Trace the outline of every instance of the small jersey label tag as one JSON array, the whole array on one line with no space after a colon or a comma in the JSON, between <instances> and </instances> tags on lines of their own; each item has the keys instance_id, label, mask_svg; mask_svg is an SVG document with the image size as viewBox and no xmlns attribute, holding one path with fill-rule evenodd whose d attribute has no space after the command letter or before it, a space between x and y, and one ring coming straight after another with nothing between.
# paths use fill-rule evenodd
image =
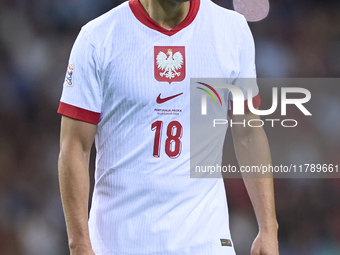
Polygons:
<instances>
[{"instance_id":1,"label":"small jersey label tag","mask_svg":"<svg viewBox=\"0 0 340 255\"><path fill-rule=\"evenodd\" d=\"M220 239L221 243L221 246L227 246L232 247L231 240L229 239Z\"/></svg>"}]
</instances>

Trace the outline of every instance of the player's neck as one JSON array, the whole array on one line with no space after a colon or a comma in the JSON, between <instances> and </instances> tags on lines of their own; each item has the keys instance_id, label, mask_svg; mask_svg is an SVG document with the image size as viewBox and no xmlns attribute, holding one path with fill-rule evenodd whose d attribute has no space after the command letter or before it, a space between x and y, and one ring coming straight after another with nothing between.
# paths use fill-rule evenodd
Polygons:
<instances>
[{"instance_id":1,"label":"player's neck","mask_svg":"<svg viewBox=\"0 0 340 255\"><path fill-rule=\"evenodd\" d=\"M152 19L158 24L164 28L170 30L174 28L182 22L186 17L189 12L190 7L190 3L189 1L181 3L174 0L139 0L142 5L144 9L150 17Z\"/></svg>"}]
</instances>

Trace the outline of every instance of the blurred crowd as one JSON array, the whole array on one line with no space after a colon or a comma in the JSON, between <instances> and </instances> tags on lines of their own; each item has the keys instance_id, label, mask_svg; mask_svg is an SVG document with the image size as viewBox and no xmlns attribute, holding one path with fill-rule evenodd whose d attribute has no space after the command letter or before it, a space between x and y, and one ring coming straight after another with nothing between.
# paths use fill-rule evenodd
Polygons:
<instances>
[{"instance_id":1,"label":"blurred crowd","mask_svg":"<svg viewBox=\"0 0 340 255\"><path fill-rule=\"evenodd\" d=\"M68 254L67 239L58 186L57 160L59 148L59 136L60 116L56 113L60 97L69 54L74 41L81 27L90 20L123 2L111 0L0 0L0 255L59 255ZM258 77L338 77L340 73L340 2L333 0L272 0L269 16L265 20L250 24L256 43L256 57ZM280 226L279 235L281 255L335 255L340 253L340 179L275 179L277 213ZM267 130L274 160L280 153L289 163L304 159L310 163L322 163L339 162L340 150L340 104L340 91L336 90L321 98L321 120L311 121L302 127L295 129L292 135L294 143L282 142L284 138L275 129ZM238 255L247 255L252 241L257 234L257 227L249 199L241 179L225 179L230 209L232 234ZM216 4L232 9L232 0L215 0ZM322 120L333 124L320 124ZM93 158L91 172L93 174Z\"/></svg>"}]
</instances>

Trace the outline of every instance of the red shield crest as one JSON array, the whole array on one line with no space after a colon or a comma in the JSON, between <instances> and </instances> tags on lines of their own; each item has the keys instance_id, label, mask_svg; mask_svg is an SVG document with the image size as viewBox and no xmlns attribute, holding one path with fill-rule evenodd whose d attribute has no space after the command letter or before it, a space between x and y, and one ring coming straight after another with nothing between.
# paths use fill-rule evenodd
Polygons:
<instances>
[{"instance_id":1,"label":"red shield crest","mask_svg":"<svg viewBox=\"0 0 340 255\"><path fill-rule=\"evenodd\" d=\"M185 76L185 46L154 46L154 52L155 80L163 82L178 82L184 80Z\"/></svg>"}]
</instances>

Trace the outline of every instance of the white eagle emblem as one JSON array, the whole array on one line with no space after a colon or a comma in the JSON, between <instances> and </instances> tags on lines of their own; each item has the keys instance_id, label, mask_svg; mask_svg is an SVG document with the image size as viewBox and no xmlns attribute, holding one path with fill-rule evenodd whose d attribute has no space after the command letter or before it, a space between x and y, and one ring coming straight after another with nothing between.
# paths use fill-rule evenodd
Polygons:
<instances>
[{"instance_id":1,"label":"white eagle emblem","mask_svg":"<svg viewBox=\"0 0 340 255\"><path fill-rule=\"evenodd\" d=\"M165 76L166 78L171 79L175 77L176 76L180 76L181 72L177 72L177 70L182 68L183 62L184 61L183 56L179 51L174 54L172 53L172 49L168 49L168 50L167 54L161 51L158 54L156 58L158 69L162 70L164 72L159 72L161 77Z\"/></svg>"}]
</instances>

